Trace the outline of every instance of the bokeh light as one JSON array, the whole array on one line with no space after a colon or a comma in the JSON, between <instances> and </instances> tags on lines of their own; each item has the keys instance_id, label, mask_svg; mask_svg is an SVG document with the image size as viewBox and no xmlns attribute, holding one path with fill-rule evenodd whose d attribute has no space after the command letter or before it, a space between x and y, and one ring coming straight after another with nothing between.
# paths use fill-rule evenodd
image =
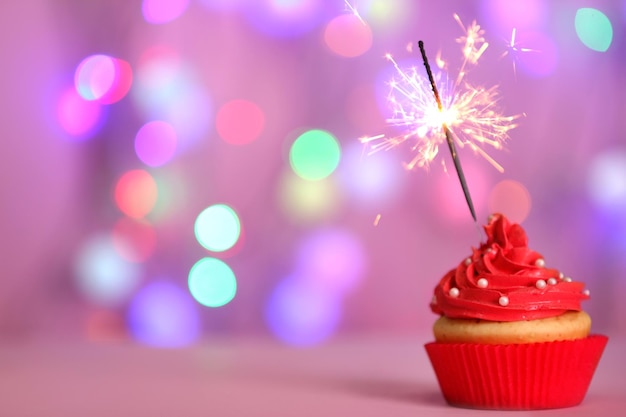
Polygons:
<instances>
[{"instance_id":1,"label":"bokeh light","mask_svg":"<svg viewBox=\"0 0 626 417\"><path fill-rule=\"evenodd\" d=\"M370 27L361 19L353 14L341 14L332 19L326 26L324 33L324 40L326 45L331 51L340 56L347 57L356 57L363 54L369 50L372 45L373 36Z\"/></svg>"},{"instance_id":2,"label":"bokeh light","mask_svg":"<svg viewBox=\"0 0 626 417\"><path fill-rule=\"evenodd\" d=\"M489 213L502 213L511 221L520 224L527 218L531 208L531 198L530 194L525 186L519 182L512 180L503 180L496 184L492 189L489 195L488 203Z\"/></svg>"},{"instance_id":3,"label":"bokeh light","mask_svg":"<svg viewBox=\"0 0 626 417\"><path fill-rule=\"evenodd\" d=\"M231 268L224 262L215 258L205 257L194 264L189 273L188 282L189 289L194 299L199 303L205 306L214 308L223 306L227 304L235 297L237 289L237 284L235 275Z\"/></svg>"},{"instance_id":4,"label":"bokeh light","mask_svg":"<svg viewBox=\"0 0 626 417\"><path fill-rule=\"evenodd\" d=\"M177 139L176 133L173 127L168 123L161 121L153 121L145 124L140 128L135 137L135 150L139 159L148 166L155 167L163 165L169 162L175 154Z\"/></svg>"},{"instance_id":5,"label":"bokeh light","mask_svg":"<svg viewBox=\"0 0 626 417\"><path fill-rule=\"evenodd\" d=\"M339 144L333 135L326 131L322 130L309 130L298 137L291 146L289 157L291 166L295 173L302 178L308 180L320 180L332 174L337 167L339 163L341 155L341 150Z\"/></svg>"},{"instance_id":6,"label":"bokeh light","mask_svg":"<svg viewBox=\"0 0 626 417\"><path fill-rule=\"evenodd\" d=\"M281 209L293 222L301 224L309 224L332 218L338 211L342 204L342 196L336 181L329 177L319 181L308 181L303 179L288 171L285 171L278 185L278 198Z\"/></svg>"},{"instance_id":7,"label":"bokeh light","mask_svg":"<svg viewBox=\"0 0 626 417\"><path fill-rule=\"evenodd\" d=\"M318 288L312 288L304 284L297 279L290 277L280 282L275 288L269 298L265 310L265 317L268 327L277 338L288 344L298 346L306 346L321 343L330 337L336 330L342 315L340 300L335 295L322 291Z\"/></svg>"},{"instance_id":8,"label":"bokeh light","mask_svg":"<svg viewBox=\"0 0 626 417\"><path fill-rule=\"evenodd\" d=\"M154 24L162 24L170 22L181 16L189 6L189 0L142 0L142 13L146 22Z\"/></svg>"},{"instance_id":9,"label":"bokeh light","mask_svg":"<svg viewBox=\"0 0 626 417\"><path fill-rule=\"evenodd\" d=\"M119 254L125 259L132 262L144 262L152 255L155 249L157 240L155 231L151 224L144 220L139 220L123 217L116 222L112 231L112 238L114 246Z\"/></svg>"},{"instance_id":10,"label":"bokeh light","mask_svg":"<svg viewBox=\"0 0 626 417\"><path fill-rule=\"evenodd\" d=\"M157 198L157 186L152 176L146 170L137 169L128 171L121 176L116 183L114 191L114 199L117 206L122 213L132 218L139 219L144 217L154 208Z\"/></svg>"},{"instance_id":11,"label":"bokeh light","mask_svg":"<svg viewBox=\"0 0 626 417\"><path fill-rule=\"evenodd\" d=\"M380 30L380 36L388 35L392 31L405 29L412 19L416 19L419 15L419 2L412 0L353 0L349 2L363 20L369 25ZM355 13L346 6L345 12Z\"/></svg>"},{"instance_id":12,"label":"bokeh light","mask_svg":"<svg viewBox=\"0 0 626 417\"><path fill-rule=\"evenodd\" d=\"M76 89L81 97L87 100L95 100L100 98L108 92L113 84L115 79L115 66L113 57L105 55L91 55L80 62L76 69L74 81Z\"/></svg>"},{"instance_id":13,"label":"bokeh light","mask_svg":"<svg viewBox=\"0 0 626 417\"><path fill-rule=\"evenodd\" d=\"M176 51L164 46L156 46L145 51L141 57L138 66L135 87L133 91L133 98L147 120L158 120L169 123L174 129L177 135L177 150L182 151L188 150L200 141L205 138L213 119L212 105L204 87L200 84L194 71L187 65L181 61Z\"/></svg>"},{"instance_id":14,"label":"bokeh light","mask_svg":"<svg viewBox=\"0 0 626 417\"><path fill-rule=\"evenodd\" d=\"M211 251L217 252L221 252L229 249L235 245L240 237L241 229L240 221L236 212L230 206L223 204L217 204L206 208L196 217L194 228L194 232L197 240L202 246Z\"/></svg>"},{"instance_id":15,"label":"bokeh light","mask_svg":"<svg viewBox=\"0 0 626 417\"><path fill-rule=\"evenodd\" d=\"M125 302L136 287L140 278L140 270L138 265L123 258L116 249L109 234L99 234L88 239L78 251L75 261L75 274L79 291L84 295L86 299L98 305L112 307L116 307Z\"/></svg>"},{"instance_id":16,"label":"bokeh light","mask_svg":"<svg viewBox=\"0 0 626 417\"><path fill-rule=\"evenodd\" d=\"M96 100L104 104L109 104L114 103L122 99L128 92L132 83L132 70L130 64L126 61L101 54L95 54L87 57L77 66L74 79L75 87L80 96L86 100Z\"/></svg>"},{"instance_id":17,"label":"bokeh light","mask_svg":"<svg viewBox=\"0 0 626 417\"><path fill-rule=\"evenodd\" d=\"M101 104L95 101L86 100L79 95L73 86L64 92L60 97L57 106L57 116L59 123L63 130L77 140L84 140L90 138L100 130L105 120L106 113Z\"/></svg>"},{"instance_id":18,"label":"bokeh light","mask_svg":"<svg viewBox=\"0 0 626 417\"><path fill-rule=\"evenodd\" d=\"M363 277L366 267L366 257L362 243L351 233L345 230L337 229L318 229L302 240L298 246L296 257L296 272L310 288L318 288L322 291L331 292L338 294L343 294L355 288Z\"/></svg>"},{"instance_id":19,"label":"bokeh light","mask_svg":"<svg viewBox=\"0 0 626 417\"><path fill-rule=\"evenodd\" d=\"M399 194L405 184L407 176L400 162L396 159L397 153L385 152L379 152L369 155L364 152L363 145L355 142L349 145L343 154L342 163L337 172L340 182L345 190L360 203L364 203L368 207L374 207L381 208L392 203ZM360 208L363 204L359 204Z\"/></svg>"},{"instance_id":20,"label":"bokeh light","mask_svg":"<svg viewBox=\"0 0 626 417\"><path fill-rule=\"evenodd\" d=\"M293 37L307 33L324 21L327 14L327 9L324 2L317 0L257 0L250 1L242 11L251 24L257 29L267 35L275 37Z\"/></svg>"},{"instance_id":21,"label":"bokeh light","mask_svg":"<svg viewBox=\"0 0 626 417\"><path fill-rule=\"evenodd\" d=\"M598 10L593 8L581 8L577 10L575 18L575 28L577 36L585 46L595 51L604 52L608 50L612 42L613 36L613 30L612 25L609 19L605 14Z\"/></svg>"},{"instance_id":22,"label":"bokeh light","mask_svg":"<svg viewBox=\"0 0 626 417\"><path fill-rule=\"evenodd\" d=\"M236 145L241 145L249 143L257 139L263 130L265 123L265 116L262 110L253 102L246 100L232 100L222 106L216 116L216 129L219 135L225 142Z\"/></svg>"},{"instance_id":23,"label":"bokeh light","mask_svg":"<svg viewBox=\"0 0 626 417\"><path fill-rule=\"evenodd\" d=\"M536 78L541 78L549 76L553 74L557 67L559 59L558 47L551 37L541 32L518 32L517 40L525 48L529 49L532 51L516 54L518 64L517 68L522 72L529 76Z\"/></svg>"},{"instance_id":24,"label":"bokeh light","mask_svg":"<svg viewBox=\"0 0 626 417\"><path fill-rule=\"evenodd\" d=\"M626 208L626 149L611 149L594 156L590 163L587 176L587 189L592 201L599 207L608 212L623 212Z\"/></svg>"},{"instance_id":25,"label":"bokeh light","mask_svg":"<svg viewBox=\"0 0 626 417\"><path fill-rule=\"evenodd\" d=\"M163 103L162 107L154 112L155 118L164 120L172 124L176 131L178 136L181 150L187 149L192 145L204 138L210 127L213 119L212 108L208 97L200 85L196 85L189 89L182 89L176 92L168 103Z\"/></svg>"},{"instance_id":26,"label":"bokeh light","mask_svg":"<svg viewBox=\"0 0 626 417\"><path fill-rule=\"evenodd\" d=\"M201 325L198 308L187 291L167 281L157 280L146 285L133 297L128 308L127 319L130 332L136 340L149 346L158 347L174 348L188 345L197 340L201 332Z\"/></svg>"}]
</instances>

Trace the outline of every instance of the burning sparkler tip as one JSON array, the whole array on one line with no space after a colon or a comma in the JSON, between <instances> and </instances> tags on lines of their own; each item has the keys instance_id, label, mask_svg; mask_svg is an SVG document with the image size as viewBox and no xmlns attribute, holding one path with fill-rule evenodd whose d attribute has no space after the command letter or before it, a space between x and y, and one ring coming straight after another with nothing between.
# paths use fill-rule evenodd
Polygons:
<instances>
[{"instance_id":1,"label":"burning sparkler tip","mask_svg":"<svg viewBox=\"0 0 626 417\"><path fill-rule=\"evenodd\" d=\"M414 65L407 68L401 67L388 52L384 57L394 65L396 75L387 83L390 89L387 99L392 114L386 119L388 125L398 130L394 133L363 138L359 140L370 147L371 152L392 149L402 144L408 144L410 149L414 154L410 161L402 165L409 170L420 168L428 169L438 154L439 146L445 146L447 132L457 146L463 148L466 144L474 153L483 157L500 172L502 168L482 147L491 147L498 150L503 148L502 144L508 139L508 132L518 125L514 122L521 115L509 116L502 115L497 106L500 97L497 86L490 87L474 86L464 80L470 68L483 56L488 45L483 36L484 31L475 21L467 27L463 24L459 16L455 13L455 19L464 30L464 35L456 40L461 44L461 49L463 61L455 78L449 79L445 72L432 73L433 83L429 82L422 69ZM449 67L438 51L436 59L437 67L441 69ZM436 102L431 84L437 84L439 91L441 106ZM421 51L424 47L424 42L420 39L417 43Z\"/></svg>"}]
</instances>

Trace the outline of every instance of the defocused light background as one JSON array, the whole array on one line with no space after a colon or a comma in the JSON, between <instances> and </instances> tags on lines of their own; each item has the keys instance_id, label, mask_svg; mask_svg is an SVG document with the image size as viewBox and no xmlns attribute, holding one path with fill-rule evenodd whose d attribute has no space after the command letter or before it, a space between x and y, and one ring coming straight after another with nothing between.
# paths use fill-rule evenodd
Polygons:
<instances>
[{"instance_id":1,"label":"defocused light background","mask_svg":"<svg viewBox=\"0 0 626 417\"><path fill-rule=\"evenodd\" d=\"M467 77L484 86L499 85L505 114L524 114L503 150L490 152L505 169L503 174L468 149L459 151L480 220L499 210L526 227L532 248L545 255L546 263L587 284L593 298L586 305L598 332L626 334L626 24L626 1L592 0L529 1L299 0L31 0L0 5L1 86L0 201L0 339L41 337L101 341L129 339L155 347L178 347L217 337L272 337L288 345L304 346L351 334L427 334L434 317L428 307L433 288L444 273L464 258L479 241L455 174L442 168L439 159L452 166L444 151L428 170L405 171L402 164L411 158L409 146L370 154L358 138L384 133L389 76L395 70L384 54L391 53L398 62L419 62L417 51L407 51L407 45L423 39L434 62L438 51L454 65L463 31L452 16L456 12L464 23L479 22L490 46Z\"/></svg>"}]
</instances>

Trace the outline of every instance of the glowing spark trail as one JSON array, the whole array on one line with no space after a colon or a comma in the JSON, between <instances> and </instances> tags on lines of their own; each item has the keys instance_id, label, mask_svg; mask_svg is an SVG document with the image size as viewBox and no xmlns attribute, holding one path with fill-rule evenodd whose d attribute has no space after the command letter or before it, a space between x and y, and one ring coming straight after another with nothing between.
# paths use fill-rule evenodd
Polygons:
<instances>
[{"instance_id":1,"label":"glowing spark trail","mask_svg":"<svg viewBox=\"0 0 626 417\"><path fill-rule=\"evenodd\" d=\"M433 95L429 81L424 75L424 71L415 67L402 68L389 53L386 58L394 65L395 75L389 83L390 90L387 99L392 115L386 120L388 125L398 133L391 135L384 134L361 138L361 142L369 146L369 153L394 148L407 142L414 156L405 164L406 169L428 168L438 154L439 147L447 141L444 123L455 145L461 148L468 147L475 153L483 157L499 171L503 172L504 168L490 156L484 148L502 149L504 143L508 138L508 132L517 126L515 122L519 115L511 116L503 116L498 108L500 96L497 86L488 87L474 86L464 79L468 68L475 65L489 46L484 37L484 31L474 22L466 28L456 14L454 17L464 31L464 35L455 40L462 46L463 62L453 83L443 71L435 72L433 77L439 89L441 104L441 112ZM445 63L437 57L438 67L443 68Z\"/></svg>"},{"instance_id":2,"label":"glowing spark trail","mask_svg":"<svg viewBox=\"0 0 626 417\"><path fill-rule=\"evenodd\" d=\"M348 0L344 0L345 5L348 10L364 24L366 24L366 23L359 13L357 8L351 4Z\"/></svg>"}]
</instances>

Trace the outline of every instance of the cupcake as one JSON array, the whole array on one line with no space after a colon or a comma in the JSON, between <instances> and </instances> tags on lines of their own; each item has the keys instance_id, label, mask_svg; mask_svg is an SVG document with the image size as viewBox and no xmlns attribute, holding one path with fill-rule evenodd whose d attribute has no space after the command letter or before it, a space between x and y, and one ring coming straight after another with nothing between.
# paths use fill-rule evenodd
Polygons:
<instances>
[{"instance_id":1,"label":"cupcake","mask_svg":"<svg viewBox=\"0 0 626 417\"><path fill-rule=\"evenodd\" d=\"M425 346L444 397L449 404L462 407L493 409L515 409L520 410L568 407L578 405L583 399L608 339L604 336L590 334L591 320L588 314L581 309L581 302L589 299L589 291L584 288L584 284L573 280L557 270L547 267L543 256L529 248L526 234L520 225L511 223L501 214L494 214L484 228L488 239L443 277L435 289L430 308L439 316L433 327L435 341Z\"/></svg>"}]
</instances>

